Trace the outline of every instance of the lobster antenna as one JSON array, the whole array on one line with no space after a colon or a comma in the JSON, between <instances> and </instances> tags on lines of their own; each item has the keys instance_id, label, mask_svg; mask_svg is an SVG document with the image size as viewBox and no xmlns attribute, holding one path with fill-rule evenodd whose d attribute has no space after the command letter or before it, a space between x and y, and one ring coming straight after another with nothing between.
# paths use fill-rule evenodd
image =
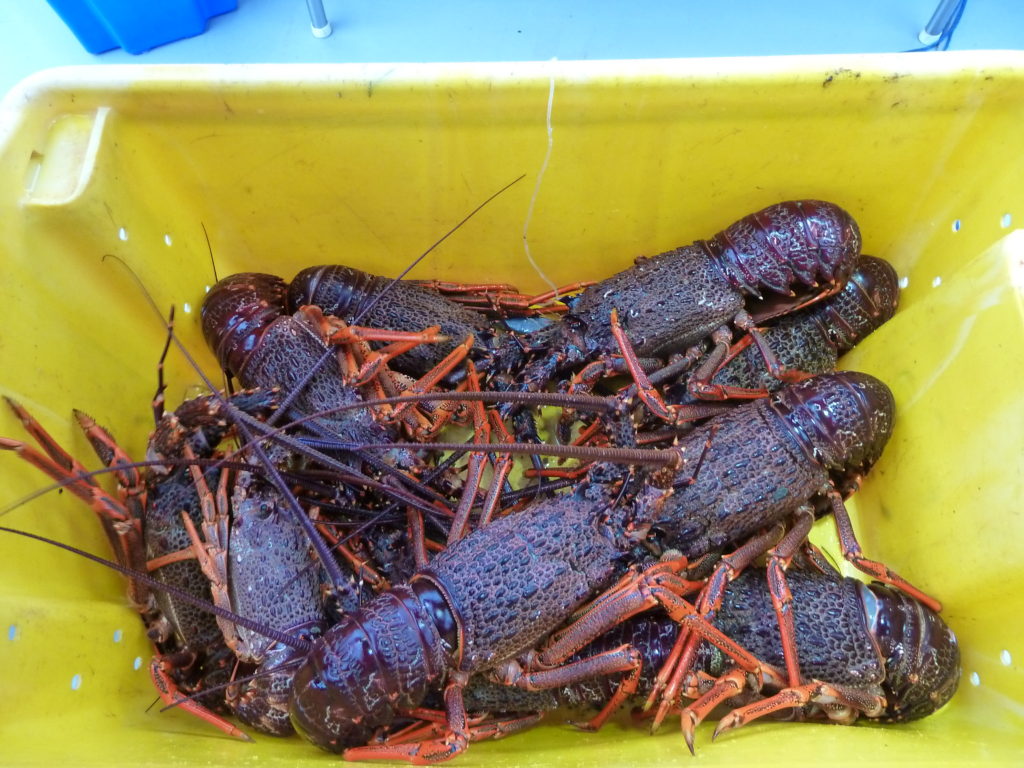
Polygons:
<instances>
[{"instance_id":1,"label":"lobster antenna","mask_svg":"<svg viewBox=\"0 0 1024 768\"><path fill-rule=\"evenodd\" d=\"M296 439L286 435L279 429L273 430L245 412L236 410L235 423L239 428L245 440L239 451L251 448L262 451L258 441L253 437L251 432L242 429L243 423L260 433L260 439L267 438L339 473L342 477L371 489L379 491L425 512L432 514L438 511L436 507L400 488L389 486L375 480L305 444ZM280 473L275 467L264 467L269 473ZM425 446L417 445L421 449ZM308 523L308 518L303 516ZM268 479L272 480L272 474Z\"/></svg>"},{"instance_id":2,"label":"lobster antenna","mask_svg":"<svg viewBox=\"0 0 1024 768\"><path fill-rule=\"evenodd\" d=\"M351 410L362 409L383 405L440 401L472 401L529 405L548 405L585 410L612 412L620 407L613 398L591 395L573 395L558 393L508 391L503 392L431 392L387 397L354 402L306 415L270 430L265 424L261 424L261 438L279 440L286 430L319 419ZM430 448L434 443L417 444L418 448ZM238 450L244 450L249 444L243 444ZM297 446L289 445L294 448L298 450Z\"/></svg>"},{"instance_id":3,"label":"lobster antenna","mask_svg":"<svg viewBox=\"0 0 1024 768\"><path fill-rule=\"evenodd\" d=\"M187 602L201 610L212 613L274 641L285 645L307 655L312 648L312 643L301 638L291 636L196 597L176 587L163 583L140 571L108 560L75 547L40 535L8 527L0 526L1 531L36 540L73 553L111 569L115 570L156 590L161 591Z\"/></svg>"},{"instance_id":4,"label":"lobster antenna","mask_svg":"<svg viewBox=\"0 0 1024 768\"><path fill-rule=\"evenodd\" d=\"M505 185L494 193L481 203L436 241L402 271L375 296L371 299L353 319L351 325L357 325L362 318L380 301L397 282L403 278L431 252L473 217L478 212L501 194L524 178L526 174L521 175Z\"/></svg>"},{"instance_id":5,"label":"lobster antenna","mask_svg":"<svg viewBox=\"0 0 1024 768\"><path fill-rule=\"evenodd\" d=\"M477 444L432 442L427 445L433 450L496 454L541 455L628 464L664 466L674 468L682 463L682 449L649 449L580 445L564 445L525 443L499 443ZM343 442L329 445L335 449L357 451L423 447L417 442L395 442L361 443ZM301 438L304 443L318 445L320 440Z\"/></svg>"},{"instance_id":6,"label":"lobster antenna","mask_svg":"<svg viewBox=\"0 0 1024 768\"><path fill-rule=\"evenodd\" d=\"M525 178L525 173L518 177L504 186L481 203L415 259L373 297L368 302L352 319L351 325L356 325L392 288L399 281L424 259L431 252L467 222L485 206L512 186ZM283 412L305 388L311 380L323 367L332 354L332 350L328 348L316 363L311 366L286 397L281 409Z\"/></svg>"},{"instance_id":7,"label":"lobster antenna","mask_svg":"<svg viewBox=\"0 0 1024 768\"><path fill-rule=\"evenodd\" d=\"M162 325L166 327L168 323L159 307L143 281L130 265L121 257L115 254L107 253L101 257L101 262L105 261L109 258L117 262L127 271L134 281L145 299L152 309L160 319ZM173 337L173 330L169 336ZM173 322L173 314L171 320Z\"/></svg>"},{"instance_id":8,"label":"lobster antenna","mask_svg":"<svg viewBox=\"0 0 1024 768\"><path fill-rule=\"evenodd\" d=\"M165 396L166 384L164 378L164 368L173 335L175 307L171 305L166 323L168 331L162 351L157 364L157 388L152 401L152 406L154 417L154 425L158 424L165 411Z\"/></svg>"},{"instance_id":9,"label":"lobster antenna","mask_svg":"<svg viewBox=\"0 0 1024 768\"><path fill-rule=\"evenodd\" d=\"M205 223L200 219L200 225L202 229L207 246L210 259L210 261L215 283L219 282L219 278L211 243Z\"/></svg>"},{"instance_id":10,"label":"lobster antenna","mask_svg":"<svg viewBox=\"0 0 1024 768\"><path fill-rule=\"evenodd\" d=\"M219 277L214 254L212 248L212 246L208 232L204 222L201 219L199 222L202 229L207 246L212 272L214 280L214 284L219 283ZM222 371L224 382L224 392L232 393L230 374L226 371Z\"/></svg>"},{"instance_id":11,"label":"lobster antenna","mask_svg":"<svg viewBox=\"0 0 1024 768\"><path fill-rule=\"evenodd\" d=\"M258 471L262 469L246 462L227 459L201 458L197 457L190 459L182 457L176 458L141 460L115 466L108 466L86 471L76 471L74 475L54 482L0 507L0 516L5 515L47 493L67 487L79 481L117 472L127 468L160 467L172 466L185 467L193 465L210 469L228 468L238 471ZM5 438L0 438L0 450L20 451L17 441L9 441Z\"/></svg>"},{"instance_id":12,"label":"lobster antenna","mask_svg":"<svg viewBox=\"0 0 1024 768\"><path fill-rule=\"evenodd\" d=\"M254 440L249 427L257 420L246 421L247 416L220 394L217 389L178 337L171 328L170 336L188 363L202 380L209 391L220 398L242 436L248 443L266 472L266 477L282 496L293 519L303 530L322 563L333 585L339 585L345 580L340 567L316 532L312 523L304 512L278 471L273 465L262 446ZM123 258L113 254L105 254L100 261L112 258L126 268L138 285L142 293L153 310L160 318L162 324L166 324L163 315L149 291L139 277Z\"/></svg>"},{"instance_id":13,"label":"lobster antenna","mask_svg":"<svg viewBox=\"0 0 1024 768\"><path fill-rule=\"evenodd\" d=\"M551 493L555 491L574 486L578 484L578 480L571 478L562 478L541 484L537 483L509 492L503 493L500 497L500 502L504 507L527 498L536 496L540 493ZM474 506L474 508L482 506L482 502L477 502Z\"/></svg>"}]
</instances>

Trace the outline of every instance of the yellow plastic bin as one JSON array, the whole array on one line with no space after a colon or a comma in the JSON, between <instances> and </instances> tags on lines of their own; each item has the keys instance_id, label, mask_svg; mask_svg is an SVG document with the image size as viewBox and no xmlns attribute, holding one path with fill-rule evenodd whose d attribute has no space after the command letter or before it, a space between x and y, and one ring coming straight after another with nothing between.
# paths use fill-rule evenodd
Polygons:
<instances>
[{"instance_id":1,"label":"yellow plastic bin","mask_svg":"<svg viewBox=\"0 0 1024 768\"><path fill-rule=\"evenodd\" d=\"M75 454L89 460L89 447L70 421L76 406L110 427L134 456L143 456L164 329L133 277L107 253L126 261L162 310L177 306L177 331L212 377L217 367L200 339L197 310L213 275L204 226L220 273L260 269L289 277L304 265L334 260L392 275L502 184L526 174L417 268L414 277L512 281L529 290L545 287L523 250L524 228L537 266L555 283L607 276L633 260L711 234L746 213L783 199L817 196L848 207L861 224L865 251L892 260L905 286L899 314L846 362L879 376L894 389L900 414L892 442L856 502L856 524L864 549L939 598L963 648L963 683L952 704L931 718L903 726L851 727L761 722L710 744L710 725L697 732L699 764L928 765L1020 760L1024 752L1024 573L1019 554L1024 535L1024 418L1021 296L1024 274L1024 53L952 54L523 64L82 68L43 72L7 95L0 117L0 390L19 399ZM237 743L177 712L146 711L155 696L144 669L150 653L119 576L42 545L0 535L0 762L6 764L293 765L334 760L297 739ZM653 737L623 721L590 736L551 722L525 735L473 746L461 765L683 765L692 760L674 726ZM67 494L48 493L8 512L0 521L110 554L91 512ZM1 454L0 503L7 507L46 484L12 454ZM198 377L174 351L167 368L171 403L196 392ZM0 436L22 436L20 424L0 408Z\"/></svg>"}]
</instances>

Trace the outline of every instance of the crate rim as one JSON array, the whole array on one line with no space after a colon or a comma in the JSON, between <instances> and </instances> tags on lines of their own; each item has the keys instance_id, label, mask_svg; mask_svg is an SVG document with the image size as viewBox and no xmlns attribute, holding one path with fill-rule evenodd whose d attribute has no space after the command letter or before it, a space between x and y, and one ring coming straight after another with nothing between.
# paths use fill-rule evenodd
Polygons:
<instances>
[{"instance_id":1,"label":"crate rim","mask_svg":"<svg viewBox=\"0 0 1024 768\"><path fill-rule=\"evenodd\" d=\"M1024 69L1024 50L984 49L980 50L915 53L811 54L764 56L654 58L649 59L525 60L521 61L316 63L281 63L99 64L60 66L37 71L12 86L1 103L5 112L24 103L42 90L54 85L99 90L147 82L163 86L176 85L186 88L198 81L243 85L254 83L307 83L312 85L342 81L382 81L406 83L428 83L450 79L508 81L554 78L578 81L666 76L684 76L707 80L738 75L769 79L782 75L813 75L832 70L856 70L917 75L937 75L995 68Z\"/></svg>"}]
</instances>

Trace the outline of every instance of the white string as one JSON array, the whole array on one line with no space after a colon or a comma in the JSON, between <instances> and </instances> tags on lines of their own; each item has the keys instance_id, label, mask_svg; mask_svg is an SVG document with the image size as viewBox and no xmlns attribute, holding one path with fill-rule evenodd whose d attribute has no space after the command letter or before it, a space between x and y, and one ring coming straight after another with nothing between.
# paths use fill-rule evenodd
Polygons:
<instances>
[{"instance_id":1,"label":"white string","mask_svg":"<svg viewBox=\"0 0 1024 768\"><path fill-rule=\"evenodd\" d=\"M547 138L547 150L536 180L535 185L524 224L522 238L525 251L528 261L539 276L557 295L557 286L544 272L533 258L528 241L528 232L542 180L547 169L553 148L552 111L555 87L554 75L552 72L550 79L549 95L548 99L546 116Z\"/></svg>"}]
</instances>

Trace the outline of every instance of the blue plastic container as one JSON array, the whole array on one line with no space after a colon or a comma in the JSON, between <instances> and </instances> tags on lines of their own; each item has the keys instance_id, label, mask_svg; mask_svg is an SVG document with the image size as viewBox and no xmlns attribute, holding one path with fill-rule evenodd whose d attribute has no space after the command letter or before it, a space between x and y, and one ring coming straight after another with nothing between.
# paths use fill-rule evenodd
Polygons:
<instances>
[{"instance_id":1,"label":"blue plastic container","mask_svg":"<svg viewBox=\"0 0 1024 768\"><path fill-rule=\"evenodd\" d=\"M97 54L119 47L132 54L138 54L167 43L203 33L210 17L237 9L237 0L159 0L142 4L139 0L46 0L90 53Z\"/></svg>"}]
</instances>

